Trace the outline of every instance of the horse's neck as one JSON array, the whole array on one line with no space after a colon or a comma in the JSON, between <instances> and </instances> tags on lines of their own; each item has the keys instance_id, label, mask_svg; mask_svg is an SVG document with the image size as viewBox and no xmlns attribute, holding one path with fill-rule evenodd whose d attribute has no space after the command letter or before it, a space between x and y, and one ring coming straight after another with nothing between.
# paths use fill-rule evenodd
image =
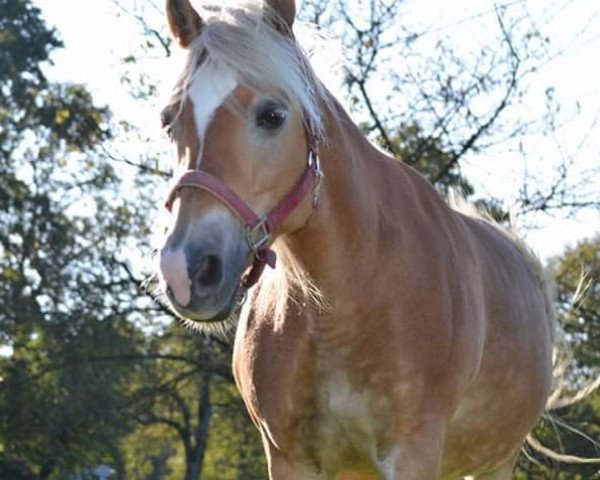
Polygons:
<instances>
[{"instance_id":1,"label":"horse's neck","mask_svg":"<svg viewBox=\"0 0 600 480\"><path fill-rule=\"evenodd\" d=\"M334 105L336 111L328 113L326 141L319 151L324 175L322 202L304 228L291 235L288 242L291 250L306 270L314 282L327 297L338 296L344 291L349 292L353 289L344 289L343 285L372 274L382 261L378 247L380 243L382 216L388 215L385 211L391 201L389 183L381 180L391 171L408 181L408 176L368 142L340 105Z\"/></svg>"}]
</instances>

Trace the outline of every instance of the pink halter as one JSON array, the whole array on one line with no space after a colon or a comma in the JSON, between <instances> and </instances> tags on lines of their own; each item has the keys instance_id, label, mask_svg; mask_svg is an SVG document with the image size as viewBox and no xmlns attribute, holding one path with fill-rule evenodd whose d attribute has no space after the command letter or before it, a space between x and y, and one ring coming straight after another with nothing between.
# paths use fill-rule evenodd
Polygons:
<instances>
[{"instance_id":1,"label":"pink halter","mask_svg":"<svg viewBox=\"0 0 600 480\"><path fill-rule=\"evenodd\" d=\"M242 280L243 287L248 289L257 283L267 264L274 269L276 265L276 254L270 247L273 234L277 229L311 191L313 192L313 208L318 206L323 175L317 153L318 143L312 129L307 128L307 135L309 148L307 165L301 177L289 194L263 219L230 188L219 179L205 172L198 170L189 170L183 173L169 193L165 206L170 212L174 201L178 197L180 190L187 187L200 189L208 192L219 199L246 225L247 233L247 242L254 255L254 260L251 270Z\"/></svg>"}]
</instances>

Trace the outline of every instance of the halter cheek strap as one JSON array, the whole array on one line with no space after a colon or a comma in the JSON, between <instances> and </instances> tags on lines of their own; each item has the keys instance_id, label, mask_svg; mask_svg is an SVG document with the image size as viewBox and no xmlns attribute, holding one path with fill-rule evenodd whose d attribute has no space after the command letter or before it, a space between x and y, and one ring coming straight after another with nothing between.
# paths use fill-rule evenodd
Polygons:
<instances>
[{"instance_id":1,"label":"halter cheek strap","mask_svg":"<svg viewBox=\"0 0 600 480\"><path fill-rule=\"evenodd\" d=\"M266 217L262 218L228 186L217 178L205 172L198 170L189 170L183 173L169 193L165 206L171 212L174 200L179 196L181 188L194 188L203 190L210 193L222 202L245 224L247 231L246 238L254 257L253 264L250 271L242 280L243 287L248 289L257 283L267 264L274 269L276 265L276 254L270 247L272 236L289 215L293 212L309 193L313 191L313 208L317 208L319 201L321 184L323 175L317 154L315 137L309 136L309 149L307 165L301 177L292 190Z\"/></svg>"}]
</instances>

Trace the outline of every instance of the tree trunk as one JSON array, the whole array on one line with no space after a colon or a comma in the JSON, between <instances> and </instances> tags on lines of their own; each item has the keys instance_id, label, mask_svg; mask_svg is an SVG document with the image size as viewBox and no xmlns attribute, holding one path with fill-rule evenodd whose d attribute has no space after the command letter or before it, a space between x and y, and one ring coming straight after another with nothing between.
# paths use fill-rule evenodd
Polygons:
<instances>
[{"instance_id":1,"label":"tree trunk","mask_svg":"<svg viewBox=\"0 0 600 480\"><path fill-rule=\"evenodd\" d=\"M201 478L208 441L209 432L212 414L212 408L210 396L210 372L204 375L200 390L200 397L198 405L198 425L194 433L193 443L195 446L190 452L186 452L186 469L185 480L200 480Z\"/></svg>"}]
</instances>

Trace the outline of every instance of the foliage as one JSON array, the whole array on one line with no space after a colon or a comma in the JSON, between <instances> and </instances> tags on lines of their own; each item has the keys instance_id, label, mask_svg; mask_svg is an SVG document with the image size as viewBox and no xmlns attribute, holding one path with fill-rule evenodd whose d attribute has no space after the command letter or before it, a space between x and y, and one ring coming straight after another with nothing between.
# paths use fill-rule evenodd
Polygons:
<instances>
[{"instance_id":1,"label":"foliage","mask_svg":"<svg viewBox=\"0 0 600 480\"><path fill-rule=\"evenodd\" d=\"M177 325L150 339L136 375L129 387L130 408L141 428L131 436L146 443L140 432L153 435L161 431L163 436L152 448L137 455L127 454L129 458L128 473L137 472L138 478L157 475L162 471L163 478L212 479L263 478L265 468L258 431L250 423L244 407L234 387L230 364L231 346L229 342L189 335Z\"/></svg>"},{"instance_id":2,"label":"foliage","mask_svg":"<svg viewBox=\"0 0 600 480\"><path fill-rule=\"evenodd\" d=\"M118 415L121 390L130 369L128 365L114 362L115 357L135 349L136 334L124 310L117 308L120 287L111 266L112 252L119 242L115 235L106 235L109 230L118 231L114 219L101 215L101 209L108 202L102 191L117 189L119 182L115 171L98 157L90 159L92 148L109 137L107 109L96 107L87 91L79 85L58 85L47 81L41 67L53 48L61 45L55 32L46 27L38 10L28 1L2 1L0 48L0 173L0 304L0 345L11 348L12 354L0 358L0 445L4 451L26 461L41 478L61 478L107 458L118 464L120 453L112 446L113 438L128 430L130 424Z\"/></svg>"},{"instance_id":3,"label":"foliage","mask_svg":"<svg viewBox=\"0 0 600 480\"><path fill-rule=\"evenodd\" d=\"M576 247L567 249L562 256L551 261L551 268L554 273L557 290L557 304L560 322L570 340L569 345L573 352L574 362L566 380L571 387L571 393L600 374L600 360L598 353L600 326L598 313L600 312L600 236L580 242ZM600 457L600 446L597 442L600 437L600 391L596 390L590 396L575 404L552 412L545 417L534 433L543 444L558 452L590 458ZM591 479L600 474L599 464L582 465L578 464L563 464L551 461L533 450L529 449L529 458L521 457L519 464L521 473L527 472L529 476L521 478L536 479ZM582 292L582 285L588 286Z\"/></svg>"},{"instance_id":4,"label":"foliage","mask_svg":"<svg viewBox=\"0 0 600 480\"><path fill-rule=\"evenodd\" d=\"M597 376L600 371L600 306L600 236L581 243L576 247L566 251L563 257L555 261L555 268L559 308L561 313L566 334L570 337L572 347L579 371L584 377ZM579 298L574 298L579 288Z\"/></svg>"},{"instance_id":5,"label":"foliage","mask_svg":"<svg viewBox=\"0 0 600 480\"><path fill-rule=\"evenodd\" d=\"M26 463L14 457L7 455L0 451L0 478L7 480L33 480L36 478L29 467Z\"/></svg>"}]
</instances>

